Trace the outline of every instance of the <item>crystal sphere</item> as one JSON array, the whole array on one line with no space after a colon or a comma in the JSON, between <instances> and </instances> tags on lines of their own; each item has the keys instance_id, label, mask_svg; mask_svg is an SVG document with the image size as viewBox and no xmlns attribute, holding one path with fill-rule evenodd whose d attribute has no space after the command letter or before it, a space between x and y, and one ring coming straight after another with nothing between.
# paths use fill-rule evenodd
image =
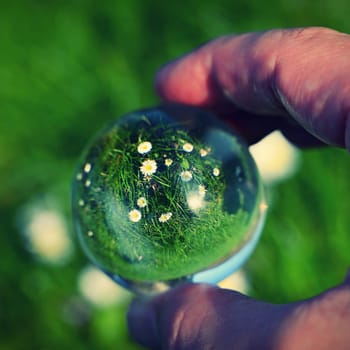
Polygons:
<instances>
[{"instance_id":1,"label":"crystal sphere","mask_svg":"<svg viewBox=\"0 0 350 350\"><path fill-rule=\"evenodd\" d=\"M246 145L238 135L225 124L207 112L193 107L172 105L136 111L114 121L95 137L81 157L74 177L73 190L73 214L80 242L89 259L121 285L136 293L147 294L159 292L184 281L217 283L239 268L251 254L259 238L264 219L264 202L262 185L254 162Z\"/></svg>"}]
</instances>

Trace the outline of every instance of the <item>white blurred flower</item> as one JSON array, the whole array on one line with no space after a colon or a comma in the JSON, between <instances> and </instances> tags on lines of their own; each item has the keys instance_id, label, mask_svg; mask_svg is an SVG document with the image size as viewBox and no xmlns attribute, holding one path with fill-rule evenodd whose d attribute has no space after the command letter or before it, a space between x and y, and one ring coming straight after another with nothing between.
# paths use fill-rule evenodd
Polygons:
<instances>
[{"instance_id":1,"label":"white blurred flower","mask_svg":"<svg viewBox=\"0 0 350 350\"><path fill-rule=\"evenodd\" d=\"M162 223L166 222L166 221L170 220L171 216L172 218L172 213L170 212L165 213L161 214L161 215L158 220Z\"/></svg>"},{"instance_id":2,"label":"white blurred flower","mask_svg":"<svg viewBox=\"0 0 350 350\"><path fill-rule=\"evenodd\" d=\"M142 215L140 211L136 209L134 209L130 211L128 215L129 215L129 220L133 222L137 222L141 220Z\"/></svg>"},{"instance_id":3,"label":"white blurred flower","mask_svg":"<svg viewBox=\"0 0 350 350\"><path fill-rule=\"evenodd\" d=\"M198 192L201 197L204 197L206 192L206 189L204 185L199 185L198 188Z\"/></svg>"},{"instance_id":4,"label":"white blurred flower","mask_svg":"<svg viewBox=\"0 0 350 350\"><path fill-rule=\"evenodd\" d=\"M92 167L90 163L86 163L84 167L84 171L85 173L89 173Z\"/></svg>"},{"instance_id":5,"label":"white blurred flower","mask_svg":"<svg viewBox=\"0 0 350 350\"><path fill-rule=\"evenodd\" d=\"M275 131L267 136L258 143L250 147L250 151L257 165L258 169L263 181L267 184L271 184L289 178L297 171L299 163L299 154L297 149L290 143L285 138L279 131Z\"/></svg>"},{"instance_id":6,"label":"white blurred flower","mask_svg":"<svg viewBox=\"0 0 350 350\"><path fill-rule=\"evenodd\" d=\"M191 143L186 143L183 145L183 149L184 151L190 153L188 152L192 152L194 147L193 146Z\"/></svg>"},{"instance_id":7,"label":"white blurred flower","mask_svg":"<svg viewBox=\"0 0 350 350\"><path fill-rule=\"evenodd\" d=\"M137 200L137 206L141 208L143 208L147 206L147 199L144 197L139 197Z\"/></svg>"},{"instance_id":8,"label":"white blurred flower","mask_svg":"<svg viewBox=\"0 0 350 350\"><path fill-rule=\"evenodd\" d=\"M114 305L119 303L125 300L129 295L127 291L120 287L107 276L102 272L93 266L89 266L83 269L78 278L78 287L80 292L85 299L92 304L99 307L106 307Z\"/></svg>"},{"instance_id":9,"label":"white blurred flower","mask_svg":"<svg viewBox=\"0 0 350 350\"><path fill-rule=\"evenodd\" d=\"M203 157L204 157L208 155L208 150L204 149L200 149L199 153L200 151L200 156Z\"/></svg>"},{"instance_id":10,"label":"white blurred flower","mask_svg":"<svg viewBox=\"0 0 350 350\"><path fill-rule=\"evenodd\" d=\"M30 211L30 214L27 214L27 219L24 225L24 230L29 249L40 258L49 262L56 263L64 262L67 258L71 256L72 250L72 243L67 230L66 223L62 215L57 210L51 209L45 209L35 208Z\"/></svg>"},{"instance_id":11,"label":"white blurred flower","mask_svg":"<svg viewBox=\"0 0 350 350\"><path fill-rule=\"evenodd\" d=\"M191 181L193 177L192 172L190 171L182 171L180 174L181 180L185 182Z\"/></svg>"},{"instance_id":12,"label":"white blurred flower","mask_svg":"<svg viewBox=\"0 0 350 350\"><path fill-rule=\"evenodd\" d=\"M152 145L151 142L147 141L145 141L139 144L137 149L138 153L142 154L146 154L147 153L152 149Z\"/></svg>"},{"instance_id":13,"label":"white blurred flower","mask_svg":"<svg viewBox=\"0 0 350 350\"><path fill-rule=\"evenodd\" d=\"M217 177L218 176L220 175L220 170L218 168L214 168L213 171L213 175Z\"/></svg>"},{"instance_id":14,"label":"white blurred flower","mask_svg":"<svg viewBox=\"0 0 350 350\"><path fill-rule=\"evenodd\" d=\"M173 160L169 158L168 158L166 159L165 160L165 164L168 168L173 162Z\"/></svg>"},{"instance_id":15,"label":"white blurred flower","mask_svg":"<svg viewBox=\"0 0 350 350\"><path fill-rule=\"evenodd\" d=\"M237 291L241 293L246 294L249 292L250 287L248 279L246 274L244 270L240 269L220 282L218 283L221 288L229 289Z\"/></svg>"},{"instance_id":16,"label":"white blurred flower","mask_svg":"<svg viewBox=\"0 0 350 350\"><path fill-rule=\"evenodd\" d=\"M204 200L204 196L195 191L191 191L187 194L186 199L187 203L190 209L195 213L196 213L201 209L203 209L206 205L206 201Z\"/></svg>"},{"instance_id":17,"label":"white blurred flower","mask_svg":"<svg viewBox=\"0 0 350 350\"><path fill-rule=\"evenodd\" d=\"M87 179L85 183L85 186L88 187L91 185L91 180Z\"/></svg>"}]
</instances>

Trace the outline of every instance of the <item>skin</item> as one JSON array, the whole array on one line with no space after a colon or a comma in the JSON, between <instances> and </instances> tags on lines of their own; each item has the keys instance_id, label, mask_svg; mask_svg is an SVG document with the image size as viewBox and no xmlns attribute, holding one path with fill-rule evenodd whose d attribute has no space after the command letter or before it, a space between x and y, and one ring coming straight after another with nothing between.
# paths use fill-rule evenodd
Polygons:
<instances>
[{"instance_id":1,"label":"skin","mask_svg":"<svg viewBox=\"0 0 350 350\"><path fill-rule=\"evenodd\" d=\"M350 149L350 36L325 28L302 28L300 29L276 30L264 32L222 37L212 41L162 68L156 76L156 90L165 102L183 103L209 109L233 125L252 144L273 130L279 129L294 143L302 147L326 144ZM337 286L313 298L289 304L277 305L253 299L237 292L201 284L189 284L178 287L149 300L134 300L128 314L129 331L132 337L142 345L152 349L243 349L303 350L350 349L350 273L343 282Z\"/></svg>"}]
</instances>

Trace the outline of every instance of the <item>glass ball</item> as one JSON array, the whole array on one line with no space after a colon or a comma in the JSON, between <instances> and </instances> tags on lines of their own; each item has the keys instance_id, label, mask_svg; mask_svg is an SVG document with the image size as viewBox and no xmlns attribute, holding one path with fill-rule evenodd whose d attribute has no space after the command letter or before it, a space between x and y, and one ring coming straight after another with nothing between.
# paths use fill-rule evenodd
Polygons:
<instances>
[{"instance_id":1,"label":"glass ball","mask_svg":"<svg viewBox=\"0 0 350 350\"><path fill-rule=\"evenodd\" d=\"M194 107L172 105L136 111L114 121L95 137L82 155L75 174L73 186L73 213L80 242L89 259L121 285L136 293L147 294L156 293L183 282L198 282L217 283L239 268L251 254L259 238L263 223L265 207L262 186L257 169L246 144L231 128L209 113Z\"/></svg>"}]
</instances>

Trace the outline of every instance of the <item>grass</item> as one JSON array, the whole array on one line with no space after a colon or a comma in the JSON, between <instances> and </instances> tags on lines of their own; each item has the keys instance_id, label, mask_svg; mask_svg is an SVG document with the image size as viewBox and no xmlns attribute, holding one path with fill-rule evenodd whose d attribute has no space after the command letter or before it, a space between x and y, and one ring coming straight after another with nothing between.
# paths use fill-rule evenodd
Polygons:
<instances>
[{"instance_id":1,"label":"grass","mask_svg":"<svg viewBox=\"0 0 350 350\"><path fill-rule=\"evenodd\" d=\"M78 324L68 322L62 311L67 310L76 315L68 306L72 297L82 300L77 287L77 278L87 262L78 246L66 265L57 267L38 262L24 247L16 220L19 208L41 195L51 195L61 206L69 227L71 218L70 205L70 182L75 164L87 139L109 120L129 111L158 103L152 84L155 73L160 66L217 36L259 30L316 25L326 26L349 33L348 2L344 0L263 2L259 1L186 1L186 10L180 2L148 1L133 0L125 2L91 1L65 2L55 1L14 1L1 3L0 20L0 73L1 77L0 90L0 199L2 231L0 238L0 298L1 302L0 325L1 349L21 350L26 349L141 349L128 339L125 321L126 303L105 309L93 308L83 304L90 316ZM313 296L341 281L349 264L350 226L349 206L346 196L349 190L349 156L346 151L324 148L317 151L302 151L303 165L295 177L275 187L265 228L258 247L246 266L254 297L272 302L286 302Z\"/></svg>"},{"instance_id":2,"label":"grass","mask_svg":"<svg viewBox=\"0 0 350 350\"><path fill-rule=\"evenodd\" d=\"M256 220L260 194L260 188L253 164L246 160L245 145L239 143L238 139L208 122L206 128L199 128L199 117L195 115L192 127L177 121L161 110L150 110L126 118L107 128L90 147L79 166L74 202L81 239L88 255L96 263L110 273L131 280L154 281L180 278L202 270L224 258L242 246L251 237L250 226Z\"/></svg>"}]
</instances>

